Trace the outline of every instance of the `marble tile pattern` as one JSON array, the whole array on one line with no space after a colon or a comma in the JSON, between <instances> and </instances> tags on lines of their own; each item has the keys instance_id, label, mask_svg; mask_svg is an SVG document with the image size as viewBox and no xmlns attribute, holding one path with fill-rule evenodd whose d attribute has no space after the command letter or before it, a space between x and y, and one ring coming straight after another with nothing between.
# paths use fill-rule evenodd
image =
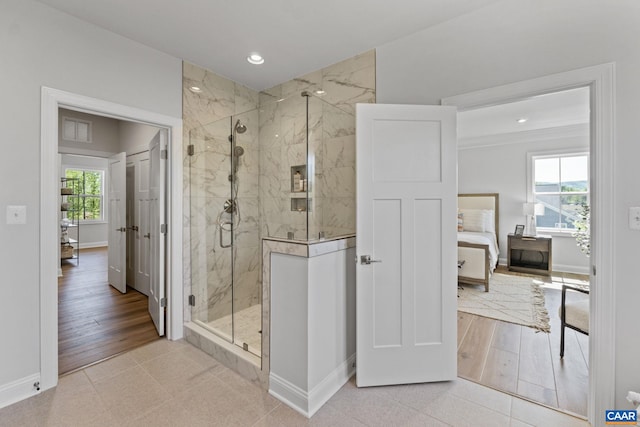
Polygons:
<instances>
[{"instance_id":1,"label":"marble tile pattern","mask_svg":"<svg viewBox=\"0 0 640 427\"><path fill-rule=\"evenodd\" d=\"M353 379L346 384L309 420L252 383L198 349L181 341L158 340L148 345L60 378L58 386L0 410L0 425L9 427L18 426L218 426L395 426L545 426L588 427L588 422L461 379L449 382L362 388L357 388Z\"/></svg>"},{"instance_id":2,"label":"marble tile pattern","mask_svg":"<svg viewBox=\"0 0 640 427\"><path fill-rule=\"evenodd\" d=\"M354 105L358 102L375 102L375 51L370 51L259 93L192 64L183 63L183 113L185 149L184 158L184 292L186 305L190 294L195 296L196 307L185 306L185 321L196 320L207 323L230 315L232 306L237 310L264 304L263 317L268 317L269 296L262 285L263 254L260 239L266 236L286 237L292 231L296 239L316 239L322 231L327 238L350 234L355 231L355 132ZM291 166L307 164L307 128L309 148L309 213L291 211L291 197L306 195L292 192ZM230 189L231 147L228 138L237 119L247 126L247 132L237 135L236 144L245 150L238 159L237 189ZM237 192L238 209L233 215L222 212L225 201L231 197L232 191ZM303 90L313 91L324 89L326 94L310 97L307 115L307 99L300 95ZM230 223L234 223L234 248L223 248L220 243L228 245L232 236ZM187 154L187 144L193 144L195 151L193 157ZM262 350L268 366L268 339ZM220 331L222 335L231 333L229 327ZM197 94L191 87L201 88Z\"/></svg>"},{"instance_id":3,"label":"marble tile pattern","mask_svg":"<svg viewBox=\"0 0 640 427\"><path fill-rule=\"evenodd\" d=\"M230 330L233 321L234 333L233 342L240 347L245 343L247 344L250 352L258 356L261 356L261 342L262 314L262 309L260 304L255 305L235 312L235 313L215 320L209 323L209 327L215 330Z\"/></svg>"},{"instance_id":4,"label":"marble tile pattern","mask_svg":"<svg viewBox=\"0 0 640 427\"><path fill-rule=\"evenodd\" d=\"M258 113L257 107L259 96L257 92L189 63L183 63L183 116L185 132L185 140L194 146L195 155L189 156L185 151L185 205L189 214L185 222L185 235L189 236L189 244L185 246L185 283L191 284L186 295L193 294L196 298L196 306L193 310L185 309L189 314L185 320L195 319L207 322L229 315L232 308L232 297L236 309L247 308L260 302L260 249L258 213L258 178L259 174ZM236 145L245 147L244 154L239 159L236 194L239 209L232 214L224 213L223 205L231 196L229 177L231 170L231 149L229 137L232 132L232 120L241 120L248 130L244 133L236 135ZM231 222L235 228L233 249L220 247L220 243L226 246L232 242ZM194 86L200 88L199 94L189 90ZM231 261L236 260L233 270L233 279ZM232 294L232 283L235 278L235 287Z\"/></svg>"},{"instance_id":5,"label":"marble tile pattern","mask_svg":"<svg viewBox=\"0 0 640 427\"><path fill-rule=\"evenodd\" d=\"M357 56L266 90L259 97L261 110L260 125L261 162L260 175L261 231L263 236L286 237L288 232L293 232L295 239L317 239L321 231L327 237L344 235L355 232L355 102L375 102L375 51L369 51ZM309 147L308 170L310 174L308 186L309 198L308 227L306 221L308 217L301 212L291 211L291 197L301 196L291 193L291 166L306 164L306 111L305 98L300 95L303 90L313 92L324 89L324 95L315 95L310 98L308 111Z\"/></svg>"}]
</instances>

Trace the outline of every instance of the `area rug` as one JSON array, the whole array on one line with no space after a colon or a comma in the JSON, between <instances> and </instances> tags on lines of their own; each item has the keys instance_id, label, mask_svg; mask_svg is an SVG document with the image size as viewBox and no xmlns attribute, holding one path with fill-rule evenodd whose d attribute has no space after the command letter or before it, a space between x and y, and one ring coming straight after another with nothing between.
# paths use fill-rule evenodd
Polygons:
<instances>
[{"instance_id":1,"label":"area rug","mask_svg":"<svg viewBox=\"0 0 640 427\"><path fill-rule=\"evenodd\" d=\"M458 310L464 312L530 327L543 332L550 332L549 316L545 306L544 293L540 286L544 281L535 278L494 273L490 279L489 292L484 292L484 286L462 285L458 292Z\"/></svg>"}]
</instances>

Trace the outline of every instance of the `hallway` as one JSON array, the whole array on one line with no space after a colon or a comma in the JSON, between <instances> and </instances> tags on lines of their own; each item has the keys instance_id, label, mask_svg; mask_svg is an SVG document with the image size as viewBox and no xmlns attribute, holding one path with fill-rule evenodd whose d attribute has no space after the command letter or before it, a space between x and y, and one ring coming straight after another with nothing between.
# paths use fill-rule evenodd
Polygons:
<instances>
[{"instance_id":1,"label":"hallway","mask_svg":"<svg viewBox=\"0 0 640 427\"><path fill-rule=\"evenodd\" d=\"M76 261L63 261L62 266L63 276L58 278L58 355L59 376L65 374L158 339L158 335L148 312L148 300L146 296L128 287L126 294L122 294L109 285L107 280L108 264L106 247L81 250L80 263L76 267Z\"/></svg>"}]
</instances>

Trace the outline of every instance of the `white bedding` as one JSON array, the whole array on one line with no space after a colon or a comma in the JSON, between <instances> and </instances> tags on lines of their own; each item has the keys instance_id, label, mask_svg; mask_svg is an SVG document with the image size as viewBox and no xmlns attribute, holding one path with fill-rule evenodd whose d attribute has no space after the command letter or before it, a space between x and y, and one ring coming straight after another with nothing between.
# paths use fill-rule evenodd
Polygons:
<instances>
[{"instance_id":1,"label":"white bedding","mask_svg":"<svg viewBox=\"0 0 640 427\"><path fill-rule=\"evenodd\" d=\"M490 264L490 271L493 272L498 261L499 251L498 247L495 233L485 232L469 232L463 231L458 233L458 242L464 242L478 244L485 244L489 246Z\"/></svg>"}]
</instances>

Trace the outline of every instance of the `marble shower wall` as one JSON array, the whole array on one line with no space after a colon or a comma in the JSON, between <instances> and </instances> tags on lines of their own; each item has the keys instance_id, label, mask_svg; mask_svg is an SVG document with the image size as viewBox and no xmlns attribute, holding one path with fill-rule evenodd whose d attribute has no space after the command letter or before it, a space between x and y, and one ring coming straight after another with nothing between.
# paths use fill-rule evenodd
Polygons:
<instances>
[{"instance_id":1,"label":"marble shower wall","mask_svg":"<svg viewBox=\"0 0 640 427\"><path fill-rule=\"evenodd\" d=\"M322 231L327 238L355 233L355 103L375 103L375 51L369 51L355 57L273 87L260 94L260 164L260 204L261 230L263 236L286 238L288 232L294 232L294 239L307 239L307 217L304 212L291 211L291 198L304 195L291 192L291 167L306 164L306 99L300 95L305 90L313 94L309 101L309 188L310 207L308 230L308 239L315 240ZM320 90L325 91L320 96L315 92Z\"/></svg>"},{"instance_id":2,"label":"marble shower wall","mask_svg":"<svg viewBox=\"0 0 640 427\"><path fill-rule=\"evenodd\" d=\"M286 237L288 231L295 231L295 238L306 238L307 220L305 212L291 212L291 166L306 164L306 100L300 95L302 91L325 90L324 94L310 99L310 149L312 153L314 176L310 183L311 211L309 217L309 238L317 238L319 232L324 230L326 237L355 233L355 102L375 103L375 51L369 51L355 57L295 79L259 93L195 65L183 62L183 109L184 141L195 145L193 157L184 152L184 267L185 303L191 293L196 297L196 309L185 308L185 320L211 321L231 313L231 249L220 248L220 228L215 225L221 220L231 220L228 214L219 215L231 192L228 176L231 170L229 136L235 120L240 119L247 127L247 132L238 135L237 144L245 149L240 159L238 196L241 221L236 231L235 258L235 305L237 310L259 303L261 280L260 238L264 236ZM230 232L223 230L223 243L229 244ZM194 86L201 88L200 94L188 89Z\"/></svg>"},{"instance_id":3,"label":"marble shower wall","mask_svg":"<svg viewBox=\"0 0 640 427\"><path fill-rule=\"evenodd\" d=\"M186 62L183 65L183 117L185 133L184 139L194 146L194 156L184 155L184 181L185 235L190 237L184 243L185 277L185 295L194 294L197 306L193 310L185 309L186 320L198 320L209 322L230 314L232 309L232 249L235 256L235 286L233 294L235 309L239 310L260 303L260 250L259 227L257 219L258 205L258 163L259 155L257 110L259 93L218 75ZM238 197L240 218L224 212L224 202L231 197L231 186L229 180L231 169L230 144L228 139L232 128L231 117L240 118L247 127L247 131L237 136L237 145L245 147L245 153L240 158L238 173ZM220 244L220 237L224 246L231 243L231 232L229 223L234 219L236 227L236 241L233 248L223 248ZM189 89L194 86L200 88L200 92L196 93Z\"/></svg>"}]
</instances>

